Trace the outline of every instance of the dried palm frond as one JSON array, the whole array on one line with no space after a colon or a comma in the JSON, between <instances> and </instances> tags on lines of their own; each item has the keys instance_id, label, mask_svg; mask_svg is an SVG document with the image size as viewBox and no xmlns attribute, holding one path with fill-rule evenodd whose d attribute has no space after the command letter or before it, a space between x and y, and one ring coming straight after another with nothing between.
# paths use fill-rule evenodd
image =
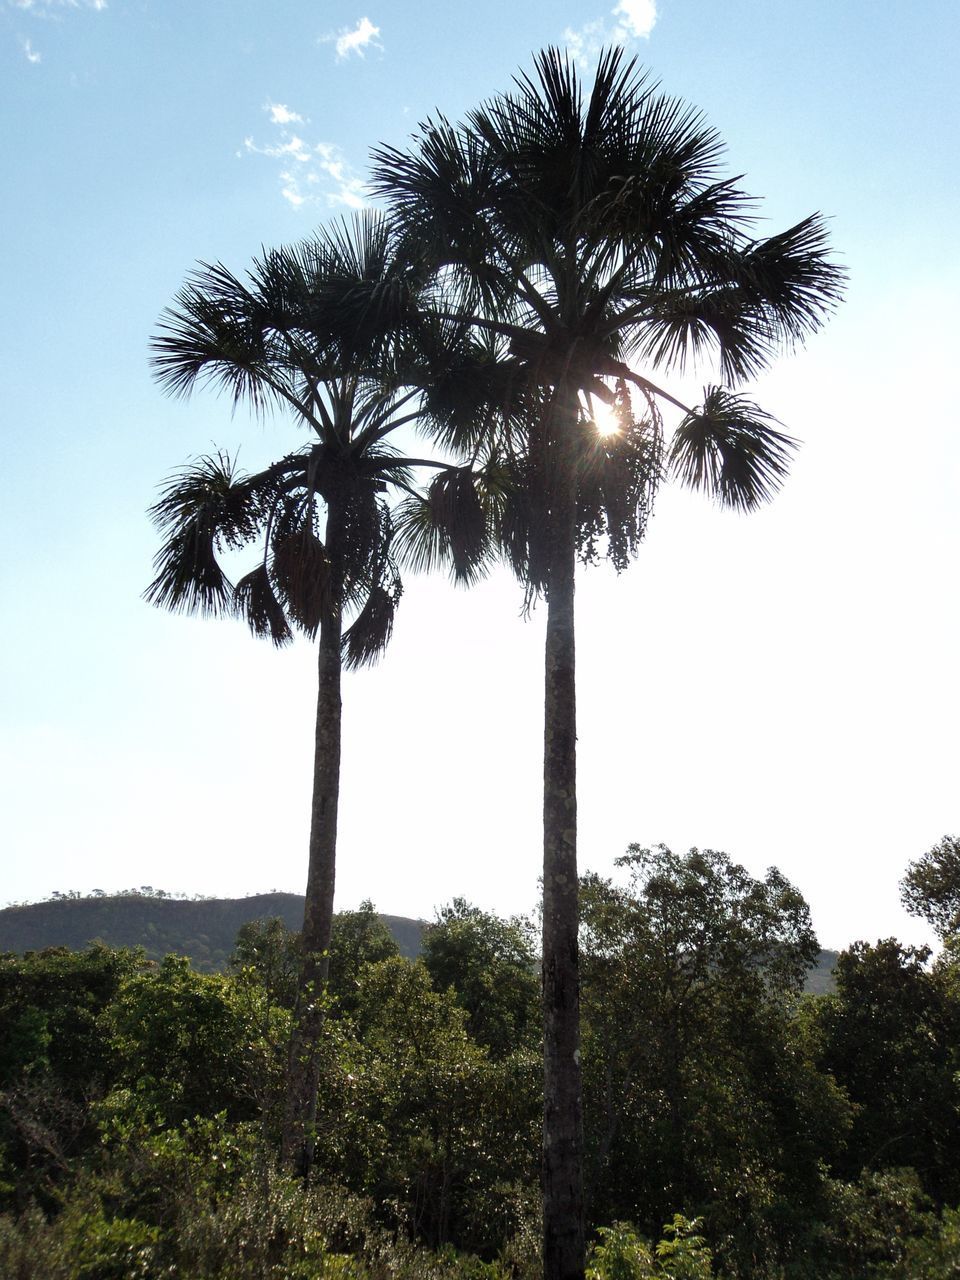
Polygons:
<instances>
[{"instance_id":1,"label":"dried palm frond","mask_svg":"<svg viewBox=\"0 0 960 1280\"><path fill-rule=\"evenodd\" d=\"M247 622L255 636L270 638L277 647L285 646L292 638L292 632L286 618L283 608L274 591L266 565L262 564L236 584L234 595L237 610Z\"/></svg>"},{"instance_id":2,"label":"dried palm frond","mask_svg":"<svg viewBox=\"0 0 960 1280\"><path fill-rule=\"evenodd\" d=\"M215 535L195 521L166 539L154 561L156 576L144 592L144 598L150 603L175 612L194 612L209 616L227 615L233 611L233 588L216 559Z\"/></svg>"},{"instance_id":3,"label":"dried palm frond","mask_svg":"<svg viewBox=\"0 0 960 1280\"><path fill-rule=\"evenodd\" d=\"M272 574L288 616L311 638L317 634L323 615L330 609L332 602L330 564L324 545L306 522L299 530L280 534L272 540Z\"/></svg>"},{"instance_id":4,"label":"dried palm frond","mask_svg":"<svg viewBox=\"0 0 960 1280\"><path fill-rule=\"evenodd\" d=\"M401 592L399 578L395 578L391 589L379 584L371 590L362 609L343 636L342 647L345 666L350 670L374 663L382 654L392 636L396 607Z\"/></svg>"}]
</instances>

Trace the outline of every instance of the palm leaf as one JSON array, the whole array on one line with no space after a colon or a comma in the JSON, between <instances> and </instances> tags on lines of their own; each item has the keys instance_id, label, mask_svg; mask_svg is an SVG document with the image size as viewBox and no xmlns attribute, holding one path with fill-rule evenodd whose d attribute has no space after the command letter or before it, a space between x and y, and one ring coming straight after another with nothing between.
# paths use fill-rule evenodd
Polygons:
<instances>
[{"instance_id":1,"label":"palm leaf","mask_svg":"<svg viewBox=\"0 0 960 1280\"><path fill-rule=\"evenodd\" d=\"M261 564L258 568L245 576L236 585L234 595L237 610L246 621L254 635L258 637L270 638L277 647L283 647L292 640L292 634L282 606L275 593L266 566Z\"/></svg>"},{"instance_id":2,"label":"palm leaf","mask_svg":"<svg viewBox=\"0 0 960 1280\"><path fill-rule=\"evenodd\" d=\"M684 484L709 494L723 505L746 511L755 509L779 490L788 471L791 454L798 442L773 427L777 420L746 399L719 387L707 387L701 410L689 414L678 427L672 439L669 460L673 471Z\"/></svg>"},{"instance_id":3,"label":"palm leaf","mask_svg":"<svg viewBox=\"0 0 960 1280\"><path fill-rule=\"evenodd\" d=\"M416 571L430 571L437 568L447 568L456 583L468 586L483 577L489 569L494 552L490 536L490 524L478 486L479 478L470 466L448 469L433 479L423 495L410 495L394 511L395 539L394 545L399 559Z\"/></svg>"},{"instance_id":4,"label":"palm leaf","mask_svg":"<svg viewBox=\"0 0 960 1280\"><path fill-rule=\"evenodd\" d=\"M241 547L256 535L261 511L259 498L249 479L236 473L234 461L225 453L202 456L173 475L162 488L160 497L148 513L166 537L153 563L157 574L143 595L149 602L171 610L215 615L233 612L232 586L216 558L220 549Z\"/></svg>"},{"instance_id":5,"label":"palm leaf","mask_svg":"<svg viewBox=\"0 0 960 1280\"><path fill-rule=\"evenodd\" d=\"M177 612L198 613L203 616L222 616L233 612L233 588L217 560L215 538L210 531L197 524L193 524L167 538L154 560L156 575L143 594L148 603Z\"/></svg>"},{"instance_id":6,"label":"palm leaf","mask_svg":"<svg viewBox=\"0 0 960 1280\"><path fill-rule=\"evenodd\" d=\"M361 610L343 637L344 663L348 669L354 669L374 663L385 650L392 635L397 604L402 591L399 576L393 573L389 586L378 584L371 589Z\"/></svg>"}]
</instances>

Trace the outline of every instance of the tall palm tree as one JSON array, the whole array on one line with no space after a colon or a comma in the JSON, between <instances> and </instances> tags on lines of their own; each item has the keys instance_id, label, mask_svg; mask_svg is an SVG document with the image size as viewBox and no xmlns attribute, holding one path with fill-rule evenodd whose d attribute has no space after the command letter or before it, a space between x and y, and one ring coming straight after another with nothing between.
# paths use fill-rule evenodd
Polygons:
<instances>
[{"instance_id":1,"label":"tall palm tree","mask_svg":"<svg viewBox=\"0 0 960 1280\"><path fill-rule=\"evenodd\" d=\"M366 215L320 233L311 241L262 255L243 282L221 265L200 265L162 318L152 345L154 373L166 391L186 396L202 381L259 412L277 406L310 432L310 442L255 475L240 474L226 454L201 457L170 478L152 512L164 538L146 598L159 606L210 615L240 614L256 634L284 646L296 629L318 641L318 694L300 995L291 1049L283 1140L285 1162L305 1174L312 1161L318 1066L316 1048L322 1020L334 897L341 738L341 672L375 660L389 640L402 585L392 551L393 528L385 496L388 486L408 490L412 467L424 461L401 456L389 440L391 433L419 416L418 392L397 387L395 365L375 319L377 291L410 296L409 270L381 217ZM364 307L353 316L349 339L334 339L321 322L331 293L343 298L351 285L364 288ZM233 586L227 576L220 555L259 543L259 563Z\"/></svg>"},{"instance_id":2,"label":"tall palm tree","mask_svg":"<svg viewBox=\"0 0 960 1280\"><path fill-rule=\"evenodd\" d=\"M772 496L786 472L791 442L764 413L734 388L819 327L839 297L843 275L828 259L824 224L817 214L774 236L754 238L751 198L720 172L722 142L697 112L659 93L618 49L603 54L587 95L568 57L550 49L536 57L534 72L454 126L441 116L424 123L409 152L383 146L375 153L374 189L390 201L396 224L432 263L434 312L451 323L470 323L480 358L467 382L490 410L497 406L481 375L499 361L498 386L512 386L520 412L462 413L469 396L450 396L446 434L473 460L484 423L503 433L489 450L490 468L479 470L475 496L494 495L486 532L500 535L511 560L547 600L545 659L543 941L545 1080L543 1185L545 1274L548 1280L574 1280L584 1275L579 1037L574 583L576 554L596 550L598 535L606 535L616 556L634 550L656 482L662 403L683 413L665 460L676 475L733 507L748 510ZM717 360L725 386L708 386L701 407L690 409L661 388L651 375L700 355ZM424 541L426 559L457 543L450 476L430 486L422 528L435 516L433 534ZM627 425L619 444L597 451L594 405L616 405ZM474 514L469 523L480 561L488 554ZM642 409L638 422L629 405L632 388ZM469 486L466 471L455 482L460 492Z\"/></svg>"}]
</instances>

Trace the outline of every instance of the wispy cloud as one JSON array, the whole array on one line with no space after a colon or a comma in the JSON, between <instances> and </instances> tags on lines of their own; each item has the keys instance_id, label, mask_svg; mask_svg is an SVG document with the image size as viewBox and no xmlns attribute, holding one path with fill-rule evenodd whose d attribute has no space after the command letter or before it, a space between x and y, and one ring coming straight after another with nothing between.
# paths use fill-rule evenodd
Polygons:
<instances>
[{"instance_id":1,"label":"wispy cloud","mask_svg":"<svg viewBox=\"0 0 960 1280\"><path fill-rule=\"evenodd\" d=\"M103 11L108 7L107 0L7 0L7 6L25 11L33 11L38 14L59 9L91 9L95 11Z\"/></svg>"},{"instance_id":2,"label":"wispy cloud","mask_svg":"<svg viewBox=\"0 0 960 1280\"><path fill-rule=\"evenodd\" d=\"M594 62L604 46L629 43L635 40L648 38L657 20L656 0L621 0L606 18L597 19L575 29L567 28L563 34L563 38L571 55L580 62L589 63Z\"/></svg>"},{"instance_id":3,"label":"wispy cloud","mask_svg":"<svg viewBox=\"0 0 960 1280\"><path fill-rule=\"evenodd\" d=\"M367 48L371 46L382 50L379 40L380 28L372 23L368 17L364 16L359 21L355 28L343 28L338 33L321 37L321 43L334 43L337 60L343 60L354 54L363 57Z\"/></svg>"},{"instance_id":4,"label":"wispy cloud","mask_svg":"<svg viewBox=\"0 0 960 1280\"><path fill-rule=\"evenodd\" d=\"M33 49L30 39L25 39L22 43L23 52L28 62L35 65L40 63L42 59L40 52Z\"/></svg>"},{"instance_id":5,"label":"wispy cloud","mask_svg":"<svg viewBox=\"0 0 960 1280\"><path fill-rule=\"evenodd\" d=\"M277 131L273 141L259 143L252 137L244 138L243 153L265 156L280 162L279 175L281 196L295 209L306 205L333 208L341 207L359 209L366 203L364 183L335 144L324 142L311 142L286 126L293 124L309 124L308 120L285 105L270 102L264 108Z\"/></svg>"}]
</instances>

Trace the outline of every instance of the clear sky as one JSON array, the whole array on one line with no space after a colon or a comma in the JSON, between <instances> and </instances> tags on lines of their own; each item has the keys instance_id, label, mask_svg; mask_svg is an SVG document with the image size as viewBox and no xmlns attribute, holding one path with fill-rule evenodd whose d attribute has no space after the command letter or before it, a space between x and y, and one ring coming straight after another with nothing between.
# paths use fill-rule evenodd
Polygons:
<instances>
[{"instance_id":1,"label":"clear sky","mask_svg":"<svg viewBox=\"0 0 960 1280\"><path fill-rule=\"evenodd\" d=\"M454 118L499 90L544 44L566 43L588 67L601 40L624 41L669 91L699 106L727 140L730 168L763 203L770 232L821 209L851 277L847 303L807 350L776 365L754 393L804 444L784 493L758 516L735 518L686 493L664 491L640 558L619 580L606 567L585 572L578 587L581 865L605 873L630 841L720 847L757 875L774 863L807 895L824 946L892 934L916 942L927 935L899 909L897 883L908 862L960 825L960 602L960 443L956 365L960 8L951 0L908 6L865 0L622 0L491 0L479 6L423 0L0 0L0 154L4 184L0 324L2 359L0 795L1 901L38 899L56 890L143 886L220 895L304 886L314 691L313 653L305 641L280 654L235 623L170 617L140 601L158 541L144 514L162 477L193 455L223 445L254 468L299 442L290 423L233 417L211 392L173 403L150 380L146 346L159 314L196 260L221 260L239 272L261 247L305 237L318 222L362 204L368 150L380 141L400 145L435 108ZM539 865L542 612L523 622L520 589L504 576L467 595L439 579L409 583L392 648L379 668L347 677L338 906L370 896L383 911L425 916L456 893L504 913L534 906Z\"/></svg>"}]
</instances>

